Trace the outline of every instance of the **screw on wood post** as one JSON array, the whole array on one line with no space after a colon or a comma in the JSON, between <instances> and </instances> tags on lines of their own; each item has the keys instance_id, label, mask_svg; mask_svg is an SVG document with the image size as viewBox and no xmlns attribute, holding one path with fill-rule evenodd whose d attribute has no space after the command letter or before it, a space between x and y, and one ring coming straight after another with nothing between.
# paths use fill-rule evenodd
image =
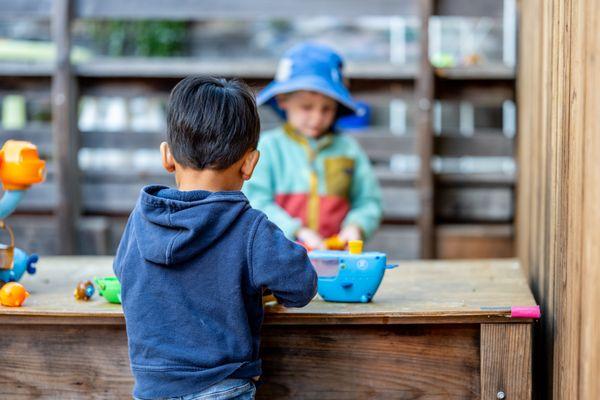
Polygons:
<instances>
[{"instance_id":1,"label":"screw on wood post","mask_svg":"<svg viewBox=\"0 0 600 400\"><path fill-rule=\"evenodd\" d=\"M498 391L497 395L497 399L502 400L506 398L506 396L504 392L502 391Z\"/></svg>"}]
</instances>

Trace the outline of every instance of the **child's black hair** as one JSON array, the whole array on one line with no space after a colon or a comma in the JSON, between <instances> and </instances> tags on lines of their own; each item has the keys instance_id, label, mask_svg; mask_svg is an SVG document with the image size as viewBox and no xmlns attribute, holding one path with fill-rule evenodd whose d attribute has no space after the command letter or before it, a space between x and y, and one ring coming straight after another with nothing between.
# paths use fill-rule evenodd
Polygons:
<instances>
[{"instance_id":1,"label":"child's black hair","mask_svg":"<svg viewBox=\"0 0 600 400\"><path fill-rule=\"evenodd\" d=\"M170 95L167 113L167 141L175 160L183 166L198 169L212 169L223 170L240 160L247 150L257 148L260 129L260 122L254 96L249 87L241 81L210 77L195 77L191 76L184 79L175 86Z\"/></svg>"}]
</instances>

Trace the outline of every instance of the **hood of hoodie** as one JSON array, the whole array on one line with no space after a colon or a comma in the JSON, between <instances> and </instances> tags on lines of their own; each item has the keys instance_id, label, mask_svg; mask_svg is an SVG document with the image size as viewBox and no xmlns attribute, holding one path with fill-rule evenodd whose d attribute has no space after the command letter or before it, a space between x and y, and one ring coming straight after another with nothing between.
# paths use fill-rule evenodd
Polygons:
<instances>
[{"instance_id":1,"label":"hood of hoodie","mask_svg":"<svg viewBox=\"0 0 600 400\"><path fill-rule=\"evenodd\" d=\"M233 192L181 191L161 186L148 186L143 189L132 221L135 239L140 252L143 258L155 264L172 265L187 261L210 246L224 234L235 221L249 206L248 200L242 192L237 191Z\"/></svg>"}]
</instances>

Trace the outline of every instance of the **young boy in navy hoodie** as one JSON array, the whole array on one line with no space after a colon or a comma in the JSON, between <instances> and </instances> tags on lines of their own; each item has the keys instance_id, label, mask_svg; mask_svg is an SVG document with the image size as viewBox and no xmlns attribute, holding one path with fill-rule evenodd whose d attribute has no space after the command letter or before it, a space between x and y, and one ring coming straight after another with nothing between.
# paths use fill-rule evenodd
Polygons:
<instances>
[{"instance_id":1,"label":"young boy in navy hoodie","mask_svg":"<svg viewBox=\"0 0 600 400\"><path fill-rule=\"evenodd\" d=\"M244 181L249 180L259 159L257 148L260 126L253 93L239 81L213 78L187 77L174 88L169 99L167 142L160 145L163 167L175 176L177 189L160 186L145 186L129 219L114 261L114 270L122 286L122 301L126 322L131 367L135 382L133 396L139 399L168 398L196 399L253 399L255 391L254 379L262 373L259 355L259 332L263 318L262 297L264 289L270 289L281 304L290 307L303 307L316 293L316 274L303 248L289 240L262 212L252 209L240 190Z\"/></svg>"}]
</instances>

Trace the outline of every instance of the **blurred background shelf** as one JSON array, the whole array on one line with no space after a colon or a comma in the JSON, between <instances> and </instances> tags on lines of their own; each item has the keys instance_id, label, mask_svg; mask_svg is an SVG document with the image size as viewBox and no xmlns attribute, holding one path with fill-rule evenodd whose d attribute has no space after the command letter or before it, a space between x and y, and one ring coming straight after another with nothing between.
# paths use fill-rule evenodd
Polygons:
<instances>
[{"instance_id":1,"label":"blurred background shelf","mask_svg":"<svg viewBox=\"0 0 600 400\"><path fill-rule=\"evenodd\" d=\"M471 66L448 68L436 68L435 73L437 77L450 80L514 80L516 76L514 67L510 67L505 65L487 65L483 66Z\"/></svg>"},{"instance_id":2,"label":"blurred background shelf","mask_svg":"<svg viewBox=\"0 0 600 400\"><path fill-rule=\"evenodd\" d=\"M276 74L277 60L260 60L252 59L204 61L186 58L170 58L166 59L146 58L124 58L122 59L100 59L75 65L75 72L77 76L96 78L182 78L189 75L216 75L228 77L239 77L259 79L271 79ZM387 63L351 62L345 67L347 77L351 79L379 79L412 80L418 75L416 66L395 65Z\"/></svg>"},{"instance_id":3,"label":"blurred background shelf","mask_svg":"<svg viewBox=\"0 0 600 400\"><path fill-rule=\"evenodd\" d=\"M505 173L498 172L494 173L440 173L435 175L437 181L440 185L449 186L487 186L485 185L494 186L514 186L516 182L516 178L515 173Z\"/></svg>"},{"instance_id":4,"label":"blurred background shelf","mask_svg":"<svg viewBox=\"0 0 600 400\"><path fill-rule=\"evenodd\" d=\"M342 0L307 0L303 2L288 0L280 0L275 3L269 0L256 0L249 2L230 0L215 2L207 0L185 1L180 3L170 2L163 2L159 0L135 1L124 2L120 0L75 0L74 15L79 18L112 19L158 19L187 20L207 18L258 18L266 16L283 18L298 17L313 17L317 15L322 15L344 17L354 17L364 15L419 15L419 0L404 0L400 3L390 0L373 0L368 3L364 2L350 2Z\"/></svg>"},{"instance_id":5,"label":"blurred background shelf","mask_svg":"<svg viewBox=\"0 0 600 400\"><path fill-rule=\"evenodd\" d=\"M52 76L54 69L53 64L49 63L27 62L14 62L0 62L0 77L46 77L48 78Z\"/></svg>"},{"instance_id":6,"label":"blurred background shelf","mask_svg":"<svg viewBox=\"0 0 600 400\"><path fill-rule=\"evenodd\" d=\"M42 254L114 254L122 230L142 186L152 183L172 185L174 180L160 168L158 146L165 137L165 110L169 92L181 77L193 74L209 74L246 79L256 91L273 78L281 52L300 41L314 40L334 46L345 58L345 69L353 95L370 107L369 126L340 131L358 141L371 160L382 190L384 223L366 248L382 250L394 259L499 257L512 256L515 173L515 70L516 17L515 0L448 0L372 1L312 0L300 3L284 0L275 7L270 0L209 2L205 0L190 2L67 0L63 2L22 0L18 2L0 0L0 141L12 138L34 142L48 163L47 181L32 188L10 221L24 244ZM260 108L262 129L276 127L281 122L266 108ZM57 66L58 59L72 61Z\"/></svg>"}]
</instances>

